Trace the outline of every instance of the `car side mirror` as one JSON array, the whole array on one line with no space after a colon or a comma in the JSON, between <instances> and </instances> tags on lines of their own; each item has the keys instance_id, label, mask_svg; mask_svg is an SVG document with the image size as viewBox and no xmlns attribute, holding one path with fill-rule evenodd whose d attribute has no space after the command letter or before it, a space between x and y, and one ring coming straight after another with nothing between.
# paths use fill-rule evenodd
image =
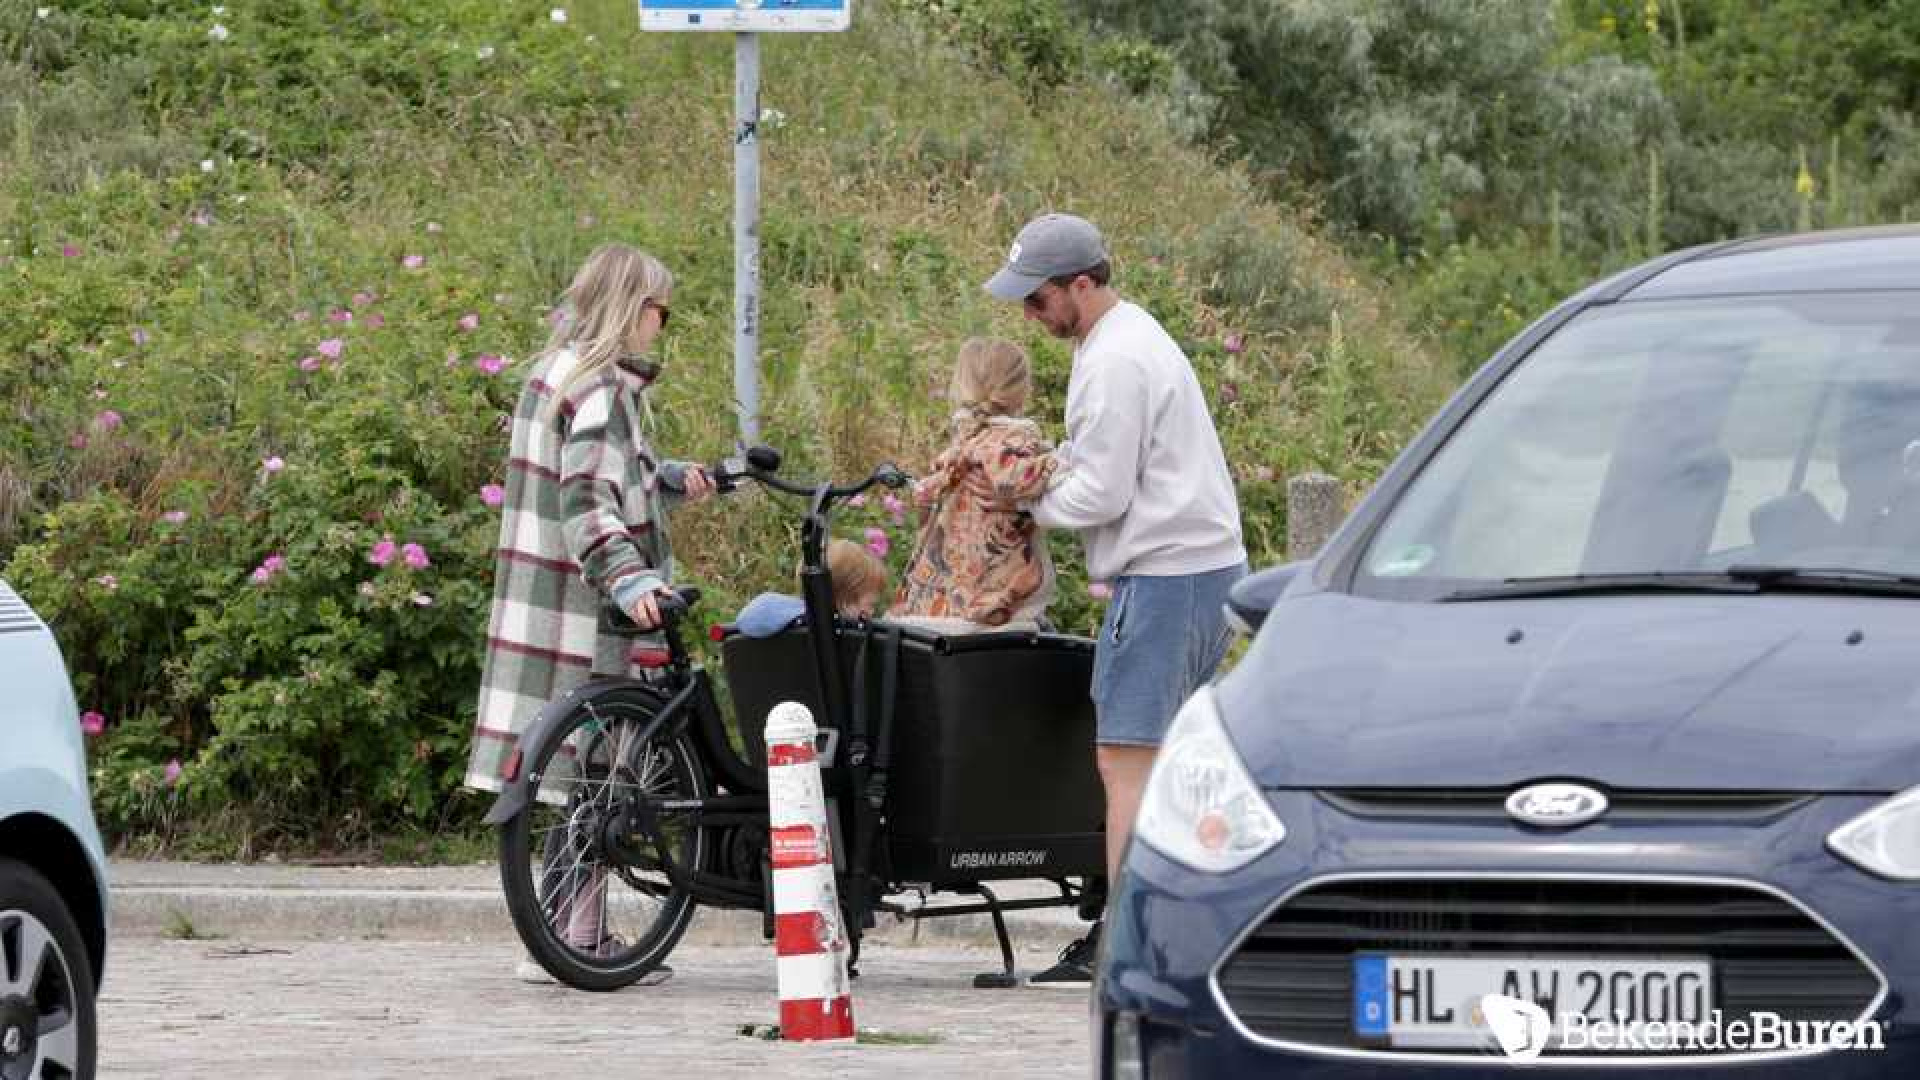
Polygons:
<instances>
[{"instance_id":1,"label":"car side mirror","mask_svg":"<svg viewBox=\"0 0 1920 1080\"><path fill-rule=\"evenodd\" d=\"M1225 608L1229 619L1236 629L1250 637L1258 631L1274 605L1298 575L1311 564L1306 561L1298 561L1269 568L1244 577L1231 588Z\"/></svg>"}]
</instances>

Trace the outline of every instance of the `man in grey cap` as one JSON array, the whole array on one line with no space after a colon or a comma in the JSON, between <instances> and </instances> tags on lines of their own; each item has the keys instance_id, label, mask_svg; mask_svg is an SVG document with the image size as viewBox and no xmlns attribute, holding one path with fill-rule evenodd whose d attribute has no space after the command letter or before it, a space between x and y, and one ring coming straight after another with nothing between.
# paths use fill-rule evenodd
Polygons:
<instances>
[{"instance_id":1,"label":"man in grey cap","mask_svg":"<svg viewBox=\"0 0 1920 1080\"><path fill-rule=\"evenodd\" d=\"M1096 759L1107 795L1107 862L1115 875L1160 742L1181 703L1211 677L1230 641L1222 609L1230 588L1247 570L1232 479L1198 379L1186 355L1151 315L1114 292L1107 247L1093 224L1068 214L1046 214L1024 226L986 290L998 299L1022 304L1026 316L1075 347L1066 405L1067 440L1060 446L1061 480L1027 508L1040 525L1078 530L1085 545L1090 579L1111 585L1112 594L1096 644L1092 691L1097 713ZM1030 980L1041 985L1084 985L1090 980L1098 923L1088 937L1065 949L1058 964Z\"/></svg>"}]
</instances>

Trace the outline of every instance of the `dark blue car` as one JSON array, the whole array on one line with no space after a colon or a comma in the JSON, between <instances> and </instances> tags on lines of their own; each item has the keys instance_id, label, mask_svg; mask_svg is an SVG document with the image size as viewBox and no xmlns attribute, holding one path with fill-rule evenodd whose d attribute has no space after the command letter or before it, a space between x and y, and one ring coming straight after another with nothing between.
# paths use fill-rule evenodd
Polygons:
<instances>
[{"instance_id":1,"label":"dark blue car","mask_svg":"<svg viewBox=\"0 0 1920 1080\"><path fill-rule=\"evenodd\" d=\"M1390 469L1318 558L1247 578L1232 605L1257 633L1243 662L1184 706L1165 742L1111 906L1094 1002L1099 1077L1459 1077L1529 1067L1584 1076L1920 1077L1920 228L1851 231L1738 242L1671 255L1590 287L1523 332L1466 385Z\"/></svg>"}]
</instances>

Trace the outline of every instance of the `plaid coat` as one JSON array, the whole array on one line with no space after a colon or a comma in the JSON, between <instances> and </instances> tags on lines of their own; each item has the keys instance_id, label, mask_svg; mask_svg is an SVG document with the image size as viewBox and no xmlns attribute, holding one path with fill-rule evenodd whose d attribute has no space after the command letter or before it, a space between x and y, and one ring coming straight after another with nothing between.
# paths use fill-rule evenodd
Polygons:
<instances>
[{"instance_id":1,"label":"plaid coat","mask_svg":"<svg viewBox=\"0 0 1920 1080\"><path fill-rule=\"evenodd\" d=\"M629 662L629 646L645 642L599 633L598 612L616 585L635 578L656 583L671 579L670 551L664 529L666 501L659 485L659 471L642 428L644 376L620 364L572 384L563 398L556 393L578 360L570 349L546 357L528 377L514 417L483 674L466 786L499 792L499 771L527 726L545 704L597 674L637 673Z\"/></svg>"}]
</instances>

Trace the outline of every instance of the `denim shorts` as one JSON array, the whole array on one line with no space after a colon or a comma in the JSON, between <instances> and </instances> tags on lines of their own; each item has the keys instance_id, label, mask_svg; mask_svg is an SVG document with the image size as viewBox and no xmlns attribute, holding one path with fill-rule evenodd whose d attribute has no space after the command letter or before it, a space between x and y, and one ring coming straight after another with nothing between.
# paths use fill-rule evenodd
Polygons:
<instances>
[{"instance_id":1,"label":"denim shorts","mask_svg":"<svg viewBox=\"0 0 1920 1080\"><path fill-rule=\"evenodd\" d=\"M1248 570L1243 564L1198 574L1173 576L1123 576L1117 579L1097 640L1091 695L1097 710L1097 742L1104 745L1158 746L1180 705L1211 678L1226 652L1232 634L1222 611L1230 589Z\"/></svg>"}]
</instances>

